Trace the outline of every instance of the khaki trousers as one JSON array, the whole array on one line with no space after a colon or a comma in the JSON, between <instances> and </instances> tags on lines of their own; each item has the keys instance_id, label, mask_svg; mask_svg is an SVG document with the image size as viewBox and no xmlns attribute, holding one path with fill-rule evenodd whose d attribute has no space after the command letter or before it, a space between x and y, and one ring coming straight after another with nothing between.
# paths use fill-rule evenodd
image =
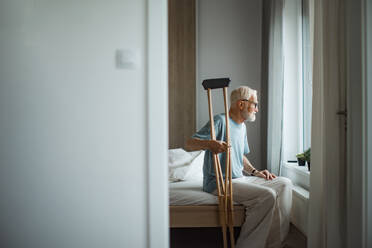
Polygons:
<instances>
[{"instance_id":1,"label":"khaki trousers","mask_svg":"<svg viewBox=\"0 0 372 248\"><path fill-rule=\"evenodd\" d=\"M280 247L285 238L288 233L289 229L290 214L292 203L292 183L288 178L278 177L272 180L264 180L266 179L250 176L233 179L233 198L234 202L244 205L246 208L246 214L245 221L242 226L240 234L236 244L236 248L242 248L246 247L253 248L275 248Z\"/></svg>"}]
</instances>

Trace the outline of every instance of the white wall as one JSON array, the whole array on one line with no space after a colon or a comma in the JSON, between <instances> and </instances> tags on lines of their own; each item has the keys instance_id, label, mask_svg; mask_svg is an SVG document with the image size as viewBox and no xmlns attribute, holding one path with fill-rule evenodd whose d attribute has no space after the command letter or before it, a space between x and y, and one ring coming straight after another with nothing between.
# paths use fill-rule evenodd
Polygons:
<instances>
[{"instance_id":1,"label":"white wall","mask_svg":"<svg viewBox=\"0 0 372 248\"><path fill-rule=\"evenodd\" d=\"M292 160L296 160L295 154L302 152L302 133L303 129L302 116L302 66L301 31L301 1L297 0L286 0L283 12L283 44L284 68L283 115L283 161Z\"/></svg>"},{"instance_id":2,"label":"white wall","mask_svg":"<svg viewBox=\"0 0 372 248\"><path fill-rule=\"evenodd\" d=\"M257 90L260 98L261 90L261 56L262 16L262 0L234 0L230 1L218 0L202 0L198 2L197 18L197 80L196 84L197 96L197 129L200 129L209 119L207 97L206 93L201 84L202 80L210 78L226 77L230 77L231 81L229 89L229 93L235 88L241 85L246 85ZM247 124L248 138L251 152L248 157L255 167L261 168L261 117L259 112L256 116L256 122ZM213 99L214 114L220 113L224 112L222 90L214 91L212 95Z\"/></svg>"},{"instance_id":3,"label":"white wall","mask_svg":"<svg viewBox=\"0 0 372 248\"><path fill-rule=\"evenodd\" d=\"M0 2L0 187L0 247L70 247L147 247L148 229L146 143L146 21L146 0L130 1L125 0L93 1L6 0ZM114 62L116 48L134 50L139 59L133 69L116 69Z\"/></svg>"}]
</instances>

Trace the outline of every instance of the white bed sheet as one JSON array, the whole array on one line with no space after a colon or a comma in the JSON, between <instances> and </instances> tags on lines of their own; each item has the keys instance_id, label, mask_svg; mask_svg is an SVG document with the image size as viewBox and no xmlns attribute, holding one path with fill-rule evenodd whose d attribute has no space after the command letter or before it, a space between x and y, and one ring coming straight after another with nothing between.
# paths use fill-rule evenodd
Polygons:
<instances>
[{"instance_id":1,"label":"white bed sheet","mask_svg":"<svg viewBox=\"0 0 372 248\"><path fill-rule=\"evenodd\" d=\"M169 183L169 204L175 206L180 205L184 206L185 205L209 205L218 204L218 199L215 195L202 191L202 180L196 180L194 181L184 181Z\"/></svg>"},{"instance_id":2,"label":"white bed sheet","mask_svg":"<svg viewBox=\"0 0 372 248\"><path fill-rule=\"evenodd\" d=\"M194 180L192 181L182 181L169 183L169 204L173 206L201 205L218 205L218 197L212 194L202 191L202 184L203 184L202 180ZM238 203L234 202L234 205L239 205Z\"/></svg>"}]
</instances>

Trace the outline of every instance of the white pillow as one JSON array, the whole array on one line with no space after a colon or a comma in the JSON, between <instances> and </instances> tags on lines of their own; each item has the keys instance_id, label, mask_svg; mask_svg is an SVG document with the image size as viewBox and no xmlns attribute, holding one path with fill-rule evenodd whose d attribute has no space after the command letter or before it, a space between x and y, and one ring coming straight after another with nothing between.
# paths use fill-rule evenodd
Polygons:
<instances>
[{"instance_id":1,"label":"white pillow","mask_svg":"<svg viewBox=\"0 0 372 248\"><path fill-rule=\"evenodd\" d=\"M204 158L204 151L188 152L184 150L179 148L180 149L175 149L169 150L169 181L172 182L186 180L193 180L194 178L198 179L202 178L202 169Z\"/></svg>"},{"instance_id":2,"label":"white pillow","mask_svg":"<svg viewBox=\"0 0 372 248\"><path fill-rule=\"evenodd\" d=\"M170 167L177 167L184 166L190 163L193 159L193 158L190 153L181 148L176 148L178 149L170 149L168 155L169 168Z\"/></svg>"},{"instance_id":3,"label":"white pillow","mask_svg":"<svg viewBox=\"0 0 372 248\"><path fill-rule=\"evenodd\" d=\"M205 151L201 151L194 159L190 164L189 167L189 169L186 174L184 178L184 180L203 180L203 168Z\"/></svg>"}]
</instances>

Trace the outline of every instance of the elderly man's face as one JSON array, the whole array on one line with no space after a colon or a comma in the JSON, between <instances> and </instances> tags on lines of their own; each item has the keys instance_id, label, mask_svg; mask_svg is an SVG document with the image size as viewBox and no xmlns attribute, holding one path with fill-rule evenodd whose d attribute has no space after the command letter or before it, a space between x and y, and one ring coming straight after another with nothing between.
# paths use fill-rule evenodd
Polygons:
<instances>
[{"instance_id":1,"label":"elderly man's face","mask_svg":"<svg viewBox=\"0 0 372 248\"><path fill-rule=\"evenodd\" d=\"M241 113L244 119L251 122L255 121L256 117L255 115L258 111L258 105L257 96L252 96L247 100L249 101L245 101L245 105Z\"/></svg>"}]
</instances>

